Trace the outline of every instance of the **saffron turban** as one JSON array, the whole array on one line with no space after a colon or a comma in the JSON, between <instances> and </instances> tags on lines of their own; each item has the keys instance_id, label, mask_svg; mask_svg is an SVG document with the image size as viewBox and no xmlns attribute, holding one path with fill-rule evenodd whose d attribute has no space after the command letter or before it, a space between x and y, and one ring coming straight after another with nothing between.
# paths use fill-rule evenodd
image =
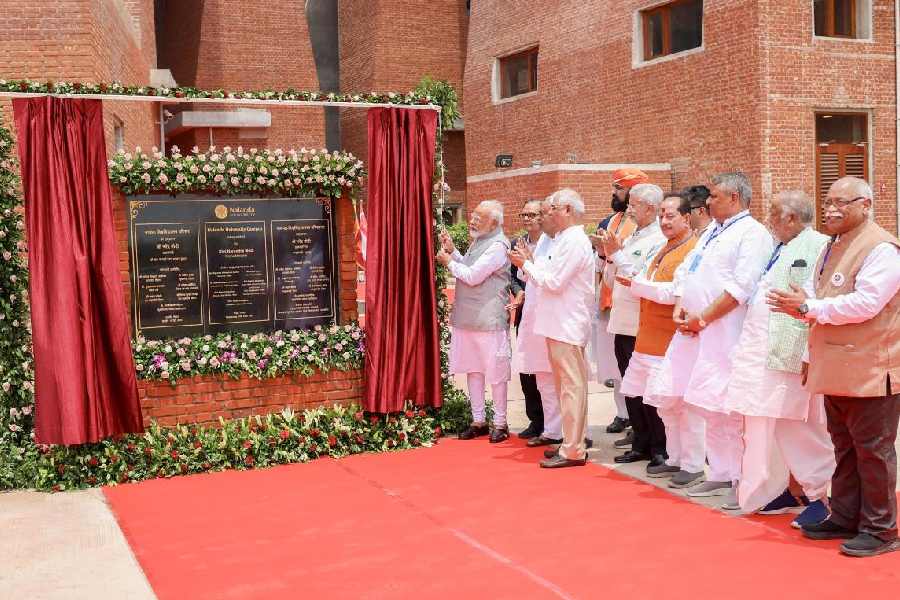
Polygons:
<instances>
[{"instance_id":1,"label":"saffron turban","mask_svg":"<svg viewBox=\"0 0 900 600\"><path fill-rule=\"evenodd\" d=\"M629 189L634 186L641 183L646 183L649 181L649 177L642 171L636 168L624 168L614 171L612 180L614 184L617 184L625 188Z\"/></svg>"}]
</instances>

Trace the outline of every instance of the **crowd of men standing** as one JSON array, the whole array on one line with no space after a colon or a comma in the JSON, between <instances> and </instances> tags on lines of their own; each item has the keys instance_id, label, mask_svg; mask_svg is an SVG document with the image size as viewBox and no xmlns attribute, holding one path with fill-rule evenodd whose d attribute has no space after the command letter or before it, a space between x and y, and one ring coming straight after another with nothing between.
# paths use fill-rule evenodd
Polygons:
<instances>
[{"instance_id":1,"label":"crowd of men standing","mask_svg":"<svg viewBox=\"0 0 900 600\"><path fill-rule=\"evenodd\" d=\"M507 386L515 363L525 397L529 427L519 434L531 447L546 446L541 468L583 466L588 456L587 404L590 373L614 389L618 414L606 431L626 434L614 444L623 450L616 463L646 462L648 477L669 478L668 486L695 497L724 496L723 508L764 514L799 513L792 524L810 539L845 539L840 551L851 556L870 556L900 549L897 534L897 455L894 447L900 414L900 241L871 220L873 193L866 181L848 176L833 183L822 203L822 235L812 227L816 212L813 201L801 191L785 191L768 200L766 226L750 215L751 185L741 172L721 173L704 185L666 194L636 168L614 172L612 212L590 236L584 231L584 199L573 189L561 189L544 200L527 202L520 212L527 232L511 244L503 231L503 204L484 200L469 216L470 248L462 255L444 231L437 258L456 278L450 354L450 371L466 375L474 421L459 437L468 440L487 435L493 444L507 440ZM485 387L490 383L494 422L486 422ZM516 328L515 356L510 341L510 312Z\"/></svg>"}]
</instances>

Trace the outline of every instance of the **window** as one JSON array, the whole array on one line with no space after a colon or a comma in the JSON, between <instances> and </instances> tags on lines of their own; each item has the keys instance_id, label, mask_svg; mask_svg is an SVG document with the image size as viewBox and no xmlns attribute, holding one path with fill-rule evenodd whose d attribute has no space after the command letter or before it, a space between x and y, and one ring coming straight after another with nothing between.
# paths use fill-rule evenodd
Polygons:
<instances>
[{"instance_id":1,"label":"window","mask_svg":"<svg viewBox=\"0 0 900 600\"><path fill-rule=\"evenodd\" d=\"M824 113L816 115L817 169L817 223L821 222L821 203L832 183L843 176L853 176L868 180L868 120L866 114L843 113Z\"/></svg>"},{"instance_id":2,"label":"window","mask_svg":"<svg viewBox=\"0 0 900 600\"><path fill-rule=\"evenodd\" d=\"M500 98L508 98L537 90L537 72L538 48L534 48L499 59L500 81Z\"/></svg>"},{"instance_id":3,"label":"window","mask_svg":"<svg viewBox=\"0 0 900 600\"><path fill-rule=\"evenodd\" d=\"M857 39L870 37L871 0L813 0L814 31L816 36Z\"/></svg>"},{"instance_id":4,"label":"window","mask_svg":"<svg viewBox=\"0 0 900 600\"><path fill-rule=\"evenodd\" d=\"M124 124L118 117L114 117L114 148L116 152L123 151L125 147Z\"/></svg>"},{"instance_id":5,"label":"window","mask_svg":"<svg viewBox=\"0 0 900 600\"><path fill-rule=\"evenodd\" d=\"M703 0L677 0L676 1L640 12L643 40L643 60L648 60L696 48L702 46L702 30Z\"/></svg>"}]
</instances>

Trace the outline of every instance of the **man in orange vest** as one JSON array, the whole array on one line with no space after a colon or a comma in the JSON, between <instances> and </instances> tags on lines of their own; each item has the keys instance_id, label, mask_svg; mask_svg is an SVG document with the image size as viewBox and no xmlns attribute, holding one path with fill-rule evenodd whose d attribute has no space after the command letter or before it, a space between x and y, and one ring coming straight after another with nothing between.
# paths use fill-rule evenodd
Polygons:
<instances>
[{"instance_id":1,"label":"man in orange vest","mask_svg":"<svg viewBox=\"0 0 900 600\"><path fill-rule=\"evenodd\" d=\"M690 202L685 194L669 193L660 204L659 223L666 241L652 250L644 267L632 280L617 276L618 283L630 288L631 294L640 299L639 323L634 352L631 357L621 385L622 393L627 397L636 398L639 410L633 410L634 430L645 437L646 441L636 440L632 452L640 452L640 446L645 446L651 458L646 470L651 477L670 477L680 470L679 450L675 448L671 458L667 451L666 427L657 411L661 405L646 393L647 386L663 358L676 330L672 315L675 302L675 272L697 243L689 222Z\"/></svg>"},{"instance_id":2,"label":"man in orange vest","mask_svg":"<svg viewBox=\"0 0 900 600\"><path fill-rule=\"evenodd\" d=\"M599 319L595 325L597 336L610 338L592 340L592 356L598 378L602 380L608 374L614 374L605 382L609 387L613 387L617 411L617 415L605 430L609 433L621 433L630 425L624 396L620 392L615 359L612 355L612 334L606 332L612 304L612 282L603 283L602 278L607 262L599 234L590 238L598 256L597 267L599 279L598 283L600 295L599 306ZM649 177L642 171L635 168L624 168L614 171L612 179L612 191L611 206L613 213L598 223L598 230L603 229L615 235L621 243L633 234L637 225L626 213L629 203L631 188L639 184L649 182ZM632 437L630 432L626 439L630 443Z\"/></svg>"},{"instance_id":3,"label":"man in orange vest","mask_svg":"<svg viewBox=\"0 0 900 600\"><path fill-rule=\"evenodd\" d=\"M832 184L823 203L823 229L834 237L822 252L815 269L803 289L791 283L791 290L771 290L767 298L773 310L810 321L807 385L811 393L824 393L827 424L835 449L837 465L832 480L831 515L825 522L802 526L803 535L812 539L848 539L840 548L843 554L859 557L873 556L900 549L897 525L897 456L895 446L900 418L900 240L870 220L873 195L869 184L859 178L843 177Z\"/></svg>"}]
</instances>

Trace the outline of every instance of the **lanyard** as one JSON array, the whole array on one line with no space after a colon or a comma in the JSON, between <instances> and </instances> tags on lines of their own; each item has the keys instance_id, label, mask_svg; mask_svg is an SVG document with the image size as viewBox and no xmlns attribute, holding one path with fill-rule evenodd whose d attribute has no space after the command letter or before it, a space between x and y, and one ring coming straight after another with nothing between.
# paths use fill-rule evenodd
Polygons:
<instances>
[{"instance_id":1,"label":"lanyard","mask_svg":"<svg viewBox=\"0 0 900 600\"><path fill-rule=\"evenodd\" d=\"M664 247L655 255L648 268L647 278L651 280L664 258L668 254L682 246L694 238L693 232L685 238L685 239L673 246L667 249Z\"/></svg>"},{"instance_id":2,"label":"lanyard","mask_svg":"<svg viewBox=\"0 0 900 600\"><path fill-rule=\"evenodd\" d=\"M750 216L749 214L745 214L730 222L722 227L717 228L707 239L701 251L705 251L709 244L731 226L745 218Z\"/></svg>"},{"instance_id":3,"label":"lanyard","mask_svg":"<svg viewBox=\"0 0 900 600\"><path fill-rule=\"evenodd\" d=\"M832 237L828 244L823 258L821 264L818 274L817 280L821 278L825 267L828 261L834 244L836 240L836 237Z\"/></svg>"},{"instance_id":4,"label":"lanyard","mask_svg":"<svg viewBox=\"0 0 900 600\"><path fill-rule=\"evenodd\" d=\"M777 261L784 246L784 242L780 242L776 247L765 269L764 274L768 273Z\"/></svg>"},{"instance_id":5,"label":"lanyard","mask_svg":"<svg viewBox=\"0 0 900 600\"><path fill-rule=\"evenodd\" d=\"M748 212L741 216L728 223L728 224L718 228L708 237L700 251L695 254L688 271L690 273L695 272L701 261L703 254L710 243L731 226L745 218L750 216Z\"/></svg>"}]
</instances>

